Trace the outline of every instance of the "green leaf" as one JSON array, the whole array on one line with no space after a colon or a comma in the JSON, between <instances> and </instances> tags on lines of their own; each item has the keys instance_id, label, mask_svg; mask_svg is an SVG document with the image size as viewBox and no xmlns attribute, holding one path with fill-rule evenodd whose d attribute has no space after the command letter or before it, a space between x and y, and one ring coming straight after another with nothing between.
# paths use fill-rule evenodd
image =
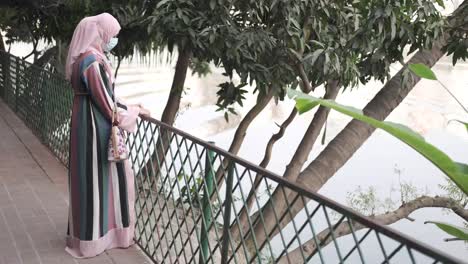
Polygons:
<instances>
[{"instance_id":1,"label":"green leaf","mask_svg":"<svg viewBox=\"0 0 468 264\"><path fill-rule=\"evenodd\" d=\"M288 89L288 96L296 100L296 107L300 114L305 113L319 104L366 123L377 128L382 129L411 147L422 155L436 166L443 172L466 194L468 194L468 166L464 164L456 163L446 154L431 144L427 143L422 136L402 124L398 124L390 122L380 121L363 114L362 111L353 107L346 106L339 104L332 100L326 100L308 95L296 90Z\"/></svg>"},{"instance_id":2,"label":"green leaf","mask_svg":"<svg viewBox=\"0 0 468 264\"><path fill-rule=\"evenodd\" d=\"M316 50L312 53L307 55L302 61L304 62L310 59L311 59L311 60L310 64L313 65L317 59L322 53L325 50L321 49L318 49Z\"/></svg>"},{"instance_id":3,"label":"green leaf","mask_svg":"<svg viewBox=\"0 0 468 264\"><path fill-rule=\"evenodd\" d=\"M324 74L327 74L329 69L329 65L330 67L329 62L330 61L329 54L327 53L325 53L325 57L324 66L323 64L324 68L323 70Z\"/></svg>"},{"instance_id":4,"label":"green leaf","mask_svg":"<svg viewBox=\"0 0 468 264\"><path fill-rule=\"evenodd\" d=\"M302 28L301 27L299 24L294 18L290 17L289 16L289 21L298 29Z\"/></svg>"},{"instance_id":5,"label":"green leaf","mask_svg":"<svg viewBox=\"0 0 468 264\"><path fill-rule=\"evenodd\" d=\"M270 9L272 9L277 5L278 1L279 0L273 0L270 6Z\"/></svg>"},{"instance_id":6,"label":"green leaf","mask_svg":"<svg viewBox=\"0 0 468 264\"><path fill-rule=\"evenodd\" d=\"M429 223L434 224L442 230L447 233L453 236L462 240L468 240L468 229L466 228L460 227L450 224L442 222L428 221L424 223L426 224Z\"/></svg>"},{"instance_id":7,"label":"green leaf","mask_svg":"<svg viewBox=\"0 0 468 264\"><path fill-rule=\"evenodd\" d=\"M325 46L323 43L316 40L312 40L310 41L312 45L313 44L320 46L322 49L326 47Z\"/></svg>"},{"instance_id":8,"label":"green leaf","mask_svg":"<svg viewBox=\"0 0 468 264\"><path fill-rule=\"evenodd\" d=\"M455 162L455 164L460 168L458 169L464 173L464 174L468 175L468 165L463 163Z\"/></svg>"},{"instance_id":9,"label":"green leaf","mask_svg":"<svg viewBox=\"0 0 468 264\"><path fill-rule=\"evenodd\" d=\"M306 112L316 107L316 106L320 104L317 102L312 102L308 100L304 99L297 99L296 102L296 107L299 113L301 114Z\"/></svg>"},{"instance_id":10,"label":"green leaf","mask_svg":"<svg viewBox=\"0 0 468 264\"><path fill-rule=\"evenodd\" d=\"M182 15L182 10L179 8L177 8L176 11L178 18L182 18L183 14Z\"/></svg>"},{"instance_id":11,"label":"green leaf","mask_svg":"<svg viewBox=\"0 0 468 264\"><path fill-rule=\"evenodd\" d=\"M436 0L436 1L441 7L445 8L444 1L442 0Z\"/></svg>"},{"instance_id":12,"label":"green leaf","mask_svg":"<svg viewBox=\"0 0 468 264\"><path fill-rule=\"evenodd\" d=\"M419 63L417 64L411 64L408 66L411 71L416 75L422 78L428 79L431 80L437 80L437 78L433 71L432 70L424 64Z\"/></svg>"},{"instance_id":13,"label":"green leaf","mask_svg":"<svg viewBox=\"0 0 468 264\"><path fill-rule=\"evenodd\" d=\"M295 50L291 48L289 48L289 50L298 60L302 60L302 58L300 54Z\"/></svg>"},{"instance_id":14,"label":"green leaf","mask_svg":"<svg viewBox=\"0 0 468 264\"><path fill-rule=\"evenodd\" d=\"M163 0L157 4L156 7L157 8L159 8L163 5L170 1L171 0Z\"/></svg>"}]
</instances>

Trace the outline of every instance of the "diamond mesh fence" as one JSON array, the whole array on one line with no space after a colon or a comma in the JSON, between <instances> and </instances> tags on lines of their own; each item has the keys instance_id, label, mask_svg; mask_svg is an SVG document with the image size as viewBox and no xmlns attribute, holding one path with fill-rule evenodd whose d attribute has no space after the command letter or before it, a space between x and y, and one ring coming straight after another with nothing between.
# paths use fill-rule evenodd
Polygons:
<instances>
[{"instance_id":1,"label":"diamond mesh fence","mask_svg":"<svg viewBox=\"0 0 468 264\"><path fill-rule=\"evenodd\" d=\"M139 119L137 132L128 135L127 143L131 154L130 160L135 174L137 197L135 206L137 215L135 240L145 253L156 263L458 263L462 262L389 228L381 225L335 202L227 152L210 143L206 142L154 119L144 117ZM6 53L0 53L0 97L6 102L45 145L67 166L68 160L69 126L72 101L72 91L68 82L61 77Z\"/></svg>"}]
</instances>

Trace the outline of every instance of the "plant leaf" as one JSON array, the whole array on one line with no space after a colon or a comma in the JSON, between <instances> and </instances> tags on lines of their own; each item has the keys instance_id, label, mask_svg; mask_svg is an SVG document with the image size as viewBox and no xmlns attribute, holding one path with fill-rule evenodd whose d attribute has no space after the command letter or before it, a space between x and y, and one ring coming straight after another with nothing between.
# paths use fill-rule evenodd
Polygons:
<instances>
[{"instance_id":1,"label":"plant leaf","mask_svg":"<svg viewBox=\"0 0 468 264\"><path fill-rule=\"evenodd\" d=\"M444 1L442 0L436 0L436 1L441 7L445 8Z\"/></svg>"},{"instance_id":2,"label":"plant leaf","mask_svg":"<svg viewBox=\"0 0 468 264\"><path fill-rule=\"evenodd\" d=\"M157 8L159 8L163 5L170 1L171 0L163 0L157 4L156 7Z\"/></svg>"},{"instance_id":3,"label":"plant leaf","mask_svg":"<svg viewBox=\"0 0 468 264\"><path fill-rule=\"evenodd\" d=\"M312 102L308 100L304 99L298 99L296 102L296 108L297 108L299 113L301 114L306 112L316 107L316 106L320 104L317 102Z\"/></svg>"},{"instance_id":4,"label":"plant leaf","mask_svg":"<svg viewBox=\"0 0 468 264\"><path fill-rule=\"evenodd\" d=\"M430 68L423 64L419 63L417 64L411 64L408 66L411 71L416 75L422 78L428 79L431 80L437 80L437 78L433 71Z\"/></svg>"},{"instance_id":5,"label":"plant leaf","mask_svg":"<svg viewBox=\"0 0 468 264\"><path fill-rule=\"evenodd\" d=\"M453 236L462 240L468 240L468 229L466 228L460 227L450 224L442 222L430 221L426 221L425 224L430 223L430 224L434 224L442 230L447 233Z\"/></svg>"},{"instance_id":6,"label":"plant leaf","mask_svg":"<svg viewBox=\"0 0 468 264\"><path fill-rule=\"evenodd\" d=\"M460 163L459 162L455 162L455 163L459 168L459 170L463 172L463 173L468 175L468 164Z\"/></svg>"},{"instance_id":7,"label":"plant leaf","mask_svg":"<svg viewBox=\"0 0 468 264\"><path fill-rule=\"evenodd\" d=\"M323 51L323 49L318 49L316 50L312 53L307 55L307 56L302 59L302 62L309 61L307 60L311 59L311 62L309 62L313 65L317 59L321 54Z\"/></svg>"},{"instance_id":8,"label":"plant leaf","mask_svg":"<svg viewBox=\"0 0 468 264\"><path fill-rule=\"evenodd\" d=\"M308 111L319 104L349 116L385 131L397 138L411 147L422 155L436 166L443 172L466 194L468 194L468 166L454 162L449 156L431 144L426 142L423 137L409 128L403 125L390 122L380 121L363 114L361 110L351 107L339 104L332 100L326 100L318 98L305 94L300 91L288 89L288 96L296 100L296 107L300 114L304 113Z\"/></svg>"}]
</instances>

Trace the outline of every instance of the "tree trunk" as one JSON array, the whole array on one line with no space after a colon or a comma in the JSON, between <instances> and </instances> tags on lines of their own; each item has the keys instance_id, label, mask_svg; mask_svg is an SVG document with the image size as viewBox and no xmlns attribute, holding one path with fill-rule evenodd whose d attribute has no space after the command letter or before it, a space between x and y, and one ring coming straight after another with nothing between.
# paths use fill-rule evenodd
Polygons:
<instances>
[{"instance_id":1,"label":"tree trunk","mask_svg":"<svg viewBox=\"0 0 468 264\"><path fill-rule=\"evenodd\" d=\"M341 168L373 133L376 128L357 120L352 120L327 146L319 155L315 160L310 163L304 171L300 173L297 181L310 190L317 191ZM411 73L411 74L403 88L402 83L403 73L407 66L404 66L390 81L389 80L379 92L366 106L363 111L366 115L382 121L398 106L409 93L415 85L419 82L420 78ZM422 63L431 67L443 56L442 48L446 42L446 38L435 43L432 49L417 52L410 60L407 64Z\"/></svg>"},{"instance_id":2,"label":"tree trunk","mask_svg":"<svg viewBox=\"0 0 468 264\"><path fill-rule=\"evenodd\" d=\"M3 36L0 32L0 51L6 52L6 51L3 39Z\"/></svg>"},{"instance_id":3,"label":"tree trunk","mask_svg":"<svg viewBox=\"0 0 468 264\"><path fill-rule=\"evenodd\" d=\"M192 55L191 51L188 47L183 49L179 50L173 81L167 102L160 121L172 126L174 122L178 112L183 91L190 59ZM162 128L161 128L157 137L156 144L156 148L148 162L147 160L146 166L142 168L142 173L145 175L153 176L157 178L160 173L160 168L165 162L165 157L170 146L172 134Z\"/></svg>"},{"instance_id":4,"label":"tree trunk","mask_svg":"<svg viewBox=\"0 0 468 264\"><path fill-rule=\"evenodd\" d=\"M299 176L297 181L310 190L317 191L340 169L372 134L376 128L357 120L352 120L327 146L319 155ZM369 102L363 110L365 114L378 120L383 121L403 100L420 80L420 78L412 73L402 88L403 73L409 64L422 63L432 68L438 60L443 56L442 47L446 45L448 36L444 35L441 39L434 44L431 50L426 50L418 51L398 73L388 81L375 97ZM457 10L462 10L468 3L468 1L464 1ZM455 11L456 16L462 17L462 13ZM456 18L450 19L453 22Z\"/></svg>"},{"instance_id":5,"label":"tree trunk","mask_svg":"<svg viewBox=\"0 0 468 264\"><path fill-rule=\"evenodd\" d=\"M299 174L300 170L307 159L309 154L312 149L315 142L318 137L331 109L320 106L317 111L296 151L289 164L283 176L293 181ZM268 202L262 210L267 210L263 213L263 217L267 226L274 225L276 221L275 212L278 208L285 208L286 204L284 200L284 193L277 188ZM326 93L324 97L327 99L334 99L337 97L339 89L339 85L337 81L332 80L327 85ZM249 227L248 222L248 211L244 209L240 216L239 226L242 227L244 235ZM259 241L263 241L266 239L266 235L265 231L261 225L255 225L255 238ZM239 229L235 223L231 229L234 234L239 237ZM251 205L253 200L255 199L255 195L249 195L251 200L247 205ZM261 179L262 175L257 175L256 180L258 183ZM251 234L248 241L253 243ZM280 217L283 214L279 214Z\"/></svg>"},{"instance_id":6,"label":"tree trunk","mask_svg":"<svg viewBox=\"0 0 468 264\"><path fill-rule=\"evenodd\" d=\"M316 159L309 164L305 170L301 172L297 178L297 183L307 189L314 192L318 191L335 173L338 169L342 167L357 150L370 136L375 129L369 125L357 120L352 120L327 146L319 155ZM420 79L416 76L411 74L405 87L401 87L402 77L405 66L389 81L388 81L380 91L367 105L363 110L365 114L379 120L383 120L398 106ZM279 215L284 215L287 209L288 213L282 223L281 228L297 215L304 207L304 203L300 202L290 205L291 201L296 198L296 194L291 194L287 193L286 198L283 193L278 194L271 198L267 204L268 206L273 199L275 207L267 206L263 208L263 216L265 220L265 227L258 225L255 228L257 243L261 243L265 238L264 228L269 232L275 228L275 220L273 216L275 212ZM425 50L417 52L410 60L407 64L419 63L423 63L431 67L443 56L441 49L446 42L445 37L433 45L432 50Z\"/></svg>"},{"instance_id":7,"label":"tree trunk","mask_svg":"<svg viewBox=\"0 0 468 264\"><path fill-rule=\"evenodd\" d=\"M259 115L272 99L274 92L272 88L267 94L259 98L256 104L249 111L246 115L242 120L236 130L235 134L228 151L233 154L237 155L245 138L248 128L255 118ZM225 176L224 174L226 170L224 168L228 168L228 160L223 158L222 166L217 170L216 175L217 189L220 190L224 181ZM216 197L212 196L211 199L213 202Z\"/></svg>"},{"instance_id":8,"label":"tree trunk","mask_svg":"<svg viewBox=\"0 0 468 264\"><path fill-rule=\"evenodd\" d=\"M169 125L173 125L176 116L179 109L181 97L183 91L190 59L191 57L191 52L189 48L185 48L179 51L178 59L176 65L175 72L172 85L168 99L164 110L161 119L161 121Z\"/></svg>"},{"instance_id":9,"label":"tree trunk","mask_svg":"<svg viewBox=\"0 0 468 264\"><path fill-rule=\"evenodd\" d=\"M0 64L1 70L3 77L3 83L0 84L0 95L5 101L5 91L7 87L9 78L9 58L6 52L2 35L0 31Z\"/></svg>"},{"instance_id":10,"label":"tree trunk","mask_svg":"<svg viewBox=\"0 0 468 264\"><path fill-rule=\"evenodd\" d=\"M288 165L283 177L292 181L295 181L308 157L310 153L315 142L319 135L321 130L327 119L330 109L325 107L319 107L309 127L306 132L289 164ZM335 100L338 94L339 89L339 85L337 81L330 81L327 86L327 91L324 98L327 99Z\"/></svg>"},{"instance_id":11,"label":"tree trunk","mask_svg":"<svg viewBox=\"0 0 468 264\"><path fill-rule=\"evenodd\" d=\"M338 169L342 167L364 142L368 139L375 129L369 125L357 120L352 120L327 146L319 155L316 159L309 164L306 169L299 174L296 181L298 184L311 191L316 192L335 174ZM384 120L402 101L419 81L420 78L409 72L409 77L404 86L402 88L403 74L408 64L421 63L431 67L443 56L442 47L447 44L448 35L444 34L440 40L436 41L430 50L419 50L400 71L386 83L380 91L366 106L363 110L364 113L378 120ZM274 228L276 233L295 217L304 207L304 203L300 202L290 206L291 201L295 199L297 195L283 194L282 200L278 195L271 198L265 207L261 209L265 222L254 227L257 241L260 244L264 242L266 238L266 233L270 233ZM457 9L449 20L449 24L453 24L457 20L464 17L464 10L468 4L468 1L464 1ZM287 214L285 218L279 227L275 227L274 209L279 216ZM252 235L248 239L249 249L253 248ZM290 207L286 208L285 200L289 201ZM272 200L277 201L272 208L271 204Z\"/></svg>"},{"instance_id":12,"label":"tree trunk","mask_svg":"<svg viewBox=\"0 0 468 264\"><path fill-rule=\"evenodd\" d=\"M239 152L241 146L245 138L246 134L248 128L255 118L259 115L272 99L274 92L272 88L268 93L261 97L259 99L252 109L249 111L240 123L235 133L233 140L230 145L229 152L235 155Z\"/></svg>"},{"instance_id":13,"label":"tree trunk","mask_svg":"<svg viewBox=\"0 0 468 264\"><path fill-rule=\"evenodd\" d=\"M65 75L65 66L67 58L68 51L69 45L68 46L69 41L68 40L64 41L59 39L57 39L57 46L58 48L57 55L54 60L52 65L55 70L58 74Z\"/></svg>"}]
</instances>

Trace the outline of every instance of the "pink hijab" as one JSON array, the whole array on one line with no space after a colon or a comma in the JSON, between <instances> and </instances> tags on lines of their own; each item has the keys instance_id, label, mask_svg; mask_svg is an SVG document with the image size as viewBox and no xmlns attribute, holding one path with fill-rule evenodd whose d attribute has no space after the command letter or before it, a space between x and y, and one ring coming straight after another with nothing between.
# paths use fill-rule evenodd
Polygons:
<instances>
[{"instance_id":1,"label":"pink hijab","mask_svg":"<svg viewBox=\"0 0 468 264\"><path fill-rule=\"evenodd\" d=\"M98 15L83 18L76 27L70 44L66 64L66 79L71 80L72 71L73 65L79 57L82 54L91 50L105 66L105 67L110 79L110 83L113 83L113 76L110 65L107 61L107 59L103 51L103 46L109 42L111 38L118 34L121 28L117 20L111 15L107 13L103 13Z\"/></svg>"}]
</instances>

